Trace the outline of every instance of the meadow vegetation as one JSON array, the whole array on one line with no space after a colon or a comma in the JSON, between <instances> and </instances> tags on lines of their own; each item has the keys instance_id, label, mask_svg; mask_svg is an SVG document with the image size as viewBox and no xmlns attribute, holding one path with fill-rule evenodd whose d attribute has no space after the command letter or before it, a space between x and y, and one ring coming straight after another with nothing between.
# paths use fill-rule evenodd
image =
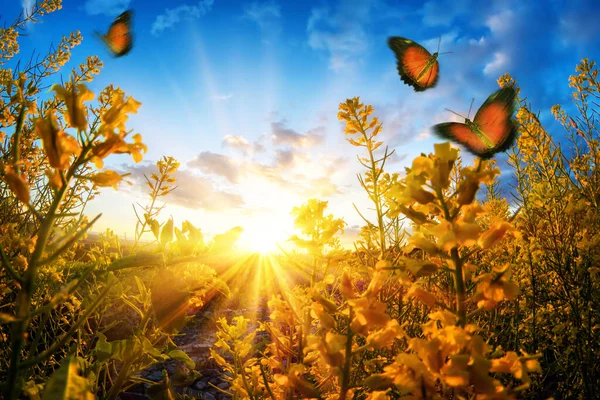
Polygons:
<instances>
[{"instance_id":1,"label":"meadow vegetation","mask_svg":"<svg viewBox=\"0 0 600 400\"><path fill-rule=\"evenodd\" d=\"M520 98L516 115L518 138L502 176L513 176L510 200L500 193L500 171L493 160L464 165L458 150L447 143L436 144L431 154L418 156L404 172L386 170L391 151L377 138L384 126L358 97L340 103L338 116L345 124L348 143L355 148L364 171L358 178L375 211L371 220L357 208L365 223L352 251L342 248L339 237L346 223L328 212L326 201L311 199L291 210L298 233L289 239L299 251L271 258L263 274L278 285L268 297L268 317L254 325L246 315L218 320L217 340L209 353L230 384L223 391L235 399L438 399L595 398L600 370L600 176L600 149L598 125L600 86L596 64L584 58L569 81L577 112L571 116L558 105L551 112L563 126L568 145L561 148L542 126L531 105ZM99 194L99 188L123 186L127 176L104 167L105 159L126 153L139 163L147 149L141 135L126 130L127 117L142 105L113 84L96 95L85 86L101 71L102 63L95 55L63 77L59 72L83 37L77 32L62 38L58 46L28 61L14 63L22 27L60 9L60 0L38 1L31 14L0 30L0 388L5 399L116 399L134 385L146 384L148 396L160 399L186 398L178 388L191 384L203 371L173 339L212 296L227 292L226 263L244 268L232 258L231 247L240 231L235 228L206 244L201 230L189 222L163 218L164 199L177 187L174 176L180 164L167 155L156 163L156 172L147 177L148 204L133 208L137 221L134 240L125 247L110 229L89 247L82 241L100 216L86 217L86 205ZM175 374L165 370L158 382L142 378L139 371L167 359L179 362ZM127 330L113 329L124 316L135 323ZM503 75L497 84L519 88L512 77ZM299 279L277 281L291 271Z\"/></svg>"}]
</instances>

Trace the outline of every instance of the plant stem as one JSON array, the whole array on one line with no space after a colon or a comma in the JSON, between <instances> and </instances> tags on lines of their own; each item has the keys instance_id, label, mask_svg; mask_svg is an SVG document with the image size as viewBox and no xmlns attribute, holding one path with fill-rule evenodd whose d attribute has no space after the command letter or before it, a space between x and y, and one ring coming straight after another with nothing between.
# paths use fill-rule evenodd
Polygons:
<instances>
[{"instance_id":1,"label":"plant stem","mask_svg":"<svg viewBox=\"0 0 600 400\"><path fill-rule=\"evenodd\" d=\"M466 310L466 288L463 276L463 271L464 259L460 257L458 250L458 246L454 246L450 251L451 258L454 265L454 281L456 294L457 310L457 314L458 318L457 325L463 328L466 324L467 317ZM458 211L452 216L449 209L444 199L444 196L440 188L436 188L436 194L440 202L444 214L444 218L450 223L452 223L458 213Z\"/></svg>"},{"instance_id":2,"label":"plant stem","mask_svg":"<svg viewBox=\"0 0 600 400\"><path fill-rule=\"evenodd\" d=\"M373 154L372 145L368 145L372 142L372 138L369 138L359 117L355 112L354 117L367 144L367 148L369 155L371 166L371 172L373 180L373 195L372 200L374 201L376 209L378 223L380 244L380 258L382 261L385 257L386 244L385 243L385 233L383 220L383 216L378 185L378 179L380 174L377 170L377 161L375 161Z\"/></svg>"},{"instance_id":3,"label":"plant stem","mask_svg":"<svg viewBox=\"0 0 600 400\"><path fill-rule=\"evenodd\" d=\"M353 311L351 306L349 309L349 313L347 331L347 339L345 349L345 357L343 371L342 381L340 391L340 395L339 400L346 400L347 392L349 388L351 368L352 356L352 347L353 333L351 328L351 324L353 317Z\"/></svg>"},{"instance_id":4,"label":"plant stem","mask_svg":"<svg viewBox=\"0 0 600 400\"><path fill-rule=\"evenodd\" d=\"M58 191L40 225L36 245L24 275L22 287L17 296L16 303L16 314L18 321L14 322L12 328L11 360L6 383L5 398L9 400L15 399L19 396L21 388L21 384L18 380L21 358L21 353L23 349L26 334L29 327L31 299L35 286L35 282L42 258L51 234L58 209L68 190L68 184L64 184ZM82 159L83 161L91 148L85 148L71 166L68 171L66 179L68 183L78 167Z\"/></svg>"}]
</instances>

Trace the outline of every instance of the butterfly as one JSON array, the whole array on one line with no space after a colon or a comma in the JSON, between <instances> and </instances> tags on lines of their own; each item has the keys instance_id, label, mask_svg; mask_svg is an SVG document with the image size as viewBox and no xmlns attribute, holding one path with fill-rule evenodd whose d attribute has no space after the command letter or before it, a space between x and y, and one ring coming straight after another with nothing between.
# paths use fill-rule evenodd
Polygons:
<instances>
[{"instance_id":1,"label":"butterfly","mask_svg":"<svg viewBox=\"0 0 600 400\"><path fill-rule=\"evenodd\" d=\"M402 81L413 87L415 91L422 91L434 87L437 83L439 76L439 64L437 60L439 54L439 43L437 51L433 55L422 46L412 40L401 37L390 37L388 40L388 45L395 54L397 59L397 68Z\"/></svg>"},{"instance_id":2,"label":"butterfly","mask_svg":"<svg viewBox=\"0 0 600 400\"><path fill-rule=\"evenodd\" d=\"M483 159L489 159L499 152L503 152L513 145L516 134L516 127L512 120L514 109L514 102L516 94L514 88L502 88L489 96L477 112L473 121L465 117L465 123L450 122L435 125L433 129L436 134L444 138L449 139L463 145L473 154Z\"/></svg>"},{"instance_id":3,"label":"butterfly","mask_svg":"<svg viewBox=\"0 0 600 400\"><path fill-rule=\"evenodd\" d=\"M133 48L133 36L131 32L131 21L133 12L131 10L127 10L118 16L111 24L106 35L103 35L97 32L97 33L104 42L115 57L120 57L126 55Z\"/></svg>"}]
</instances>

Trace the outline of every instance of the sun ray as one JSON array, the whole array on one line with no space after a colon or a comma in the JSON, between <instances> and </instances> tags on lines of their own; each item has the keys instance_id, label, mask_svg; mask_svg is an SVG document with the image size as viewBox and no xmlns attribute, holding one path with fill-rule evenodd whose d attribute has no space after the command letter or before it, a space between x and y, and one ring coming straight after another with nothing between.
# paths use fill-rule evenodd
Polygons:
<instances>
[{"instance_id":1,"label":"sun ray","mask_svg":"<svg viewBox=\"0 0 600 400\"><path fill-rule=\"evenodd\" d=\"M191 35L192 38L195 44L195 50L198 60L199 70L208 90L208 94L211 103L218 128L220 132L220 136L223 137L231 131L231 126L229 122L229 119L226 114L223 102L217 100L217 97L220 93L217 86L217 82L213 74L205 49L202 39L197 29L193 29Z\"/></svg>"}]
</instances>

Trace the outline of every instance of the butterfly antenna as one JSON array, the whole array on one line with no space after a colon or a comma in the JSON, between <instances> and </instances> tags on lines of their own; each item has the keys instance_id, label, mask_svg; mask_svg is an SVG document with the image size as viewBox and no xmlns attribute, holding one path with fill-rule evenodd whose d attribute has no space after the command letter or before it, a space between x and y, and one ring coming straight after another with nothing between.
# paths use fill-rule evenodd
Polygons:
<instances>
[{"instance_id":1,"label":"butterfly antenna","mask_svg":"<svg viewBox=\"0 0 600 400\"><path fill-rule=\"evenodd\" d=\"M474 100L474 98L473 98L470 106L468 116L470 116L470 114Z\"/></svg>"},{"instance_id":2,"label":"butterfly antenna","mask_svg":"<svg viewBox=\"0 0 600 400\"><path fill-rule=\"evenodd\" d=\"M454 52L445 52L441 53L438 53L438 55L448 54L452 54Z\"/></svg>"},{"instance_id":3,"label":"butterfly antenna","mask_svg":"<svg viewBox=\"0 0 600 400\"><path fill-rule=\"evenodd\" d=\"M440 35L438 42L438 46L437 51L439 55L439 51L441 43L441 38L442 38Z\"/></svg>"},{"instance_id":4,"label":"butterfly antenna","mask_svg":"<svg viewBox=\"0 0 600 400\"><path fill-rule=\"evenodd\" d=\"M450 112L464 119L468 119L466 118L462 115L455 112L449 109L445 108L445 110Z\"/></svg>"}]
</instances>

